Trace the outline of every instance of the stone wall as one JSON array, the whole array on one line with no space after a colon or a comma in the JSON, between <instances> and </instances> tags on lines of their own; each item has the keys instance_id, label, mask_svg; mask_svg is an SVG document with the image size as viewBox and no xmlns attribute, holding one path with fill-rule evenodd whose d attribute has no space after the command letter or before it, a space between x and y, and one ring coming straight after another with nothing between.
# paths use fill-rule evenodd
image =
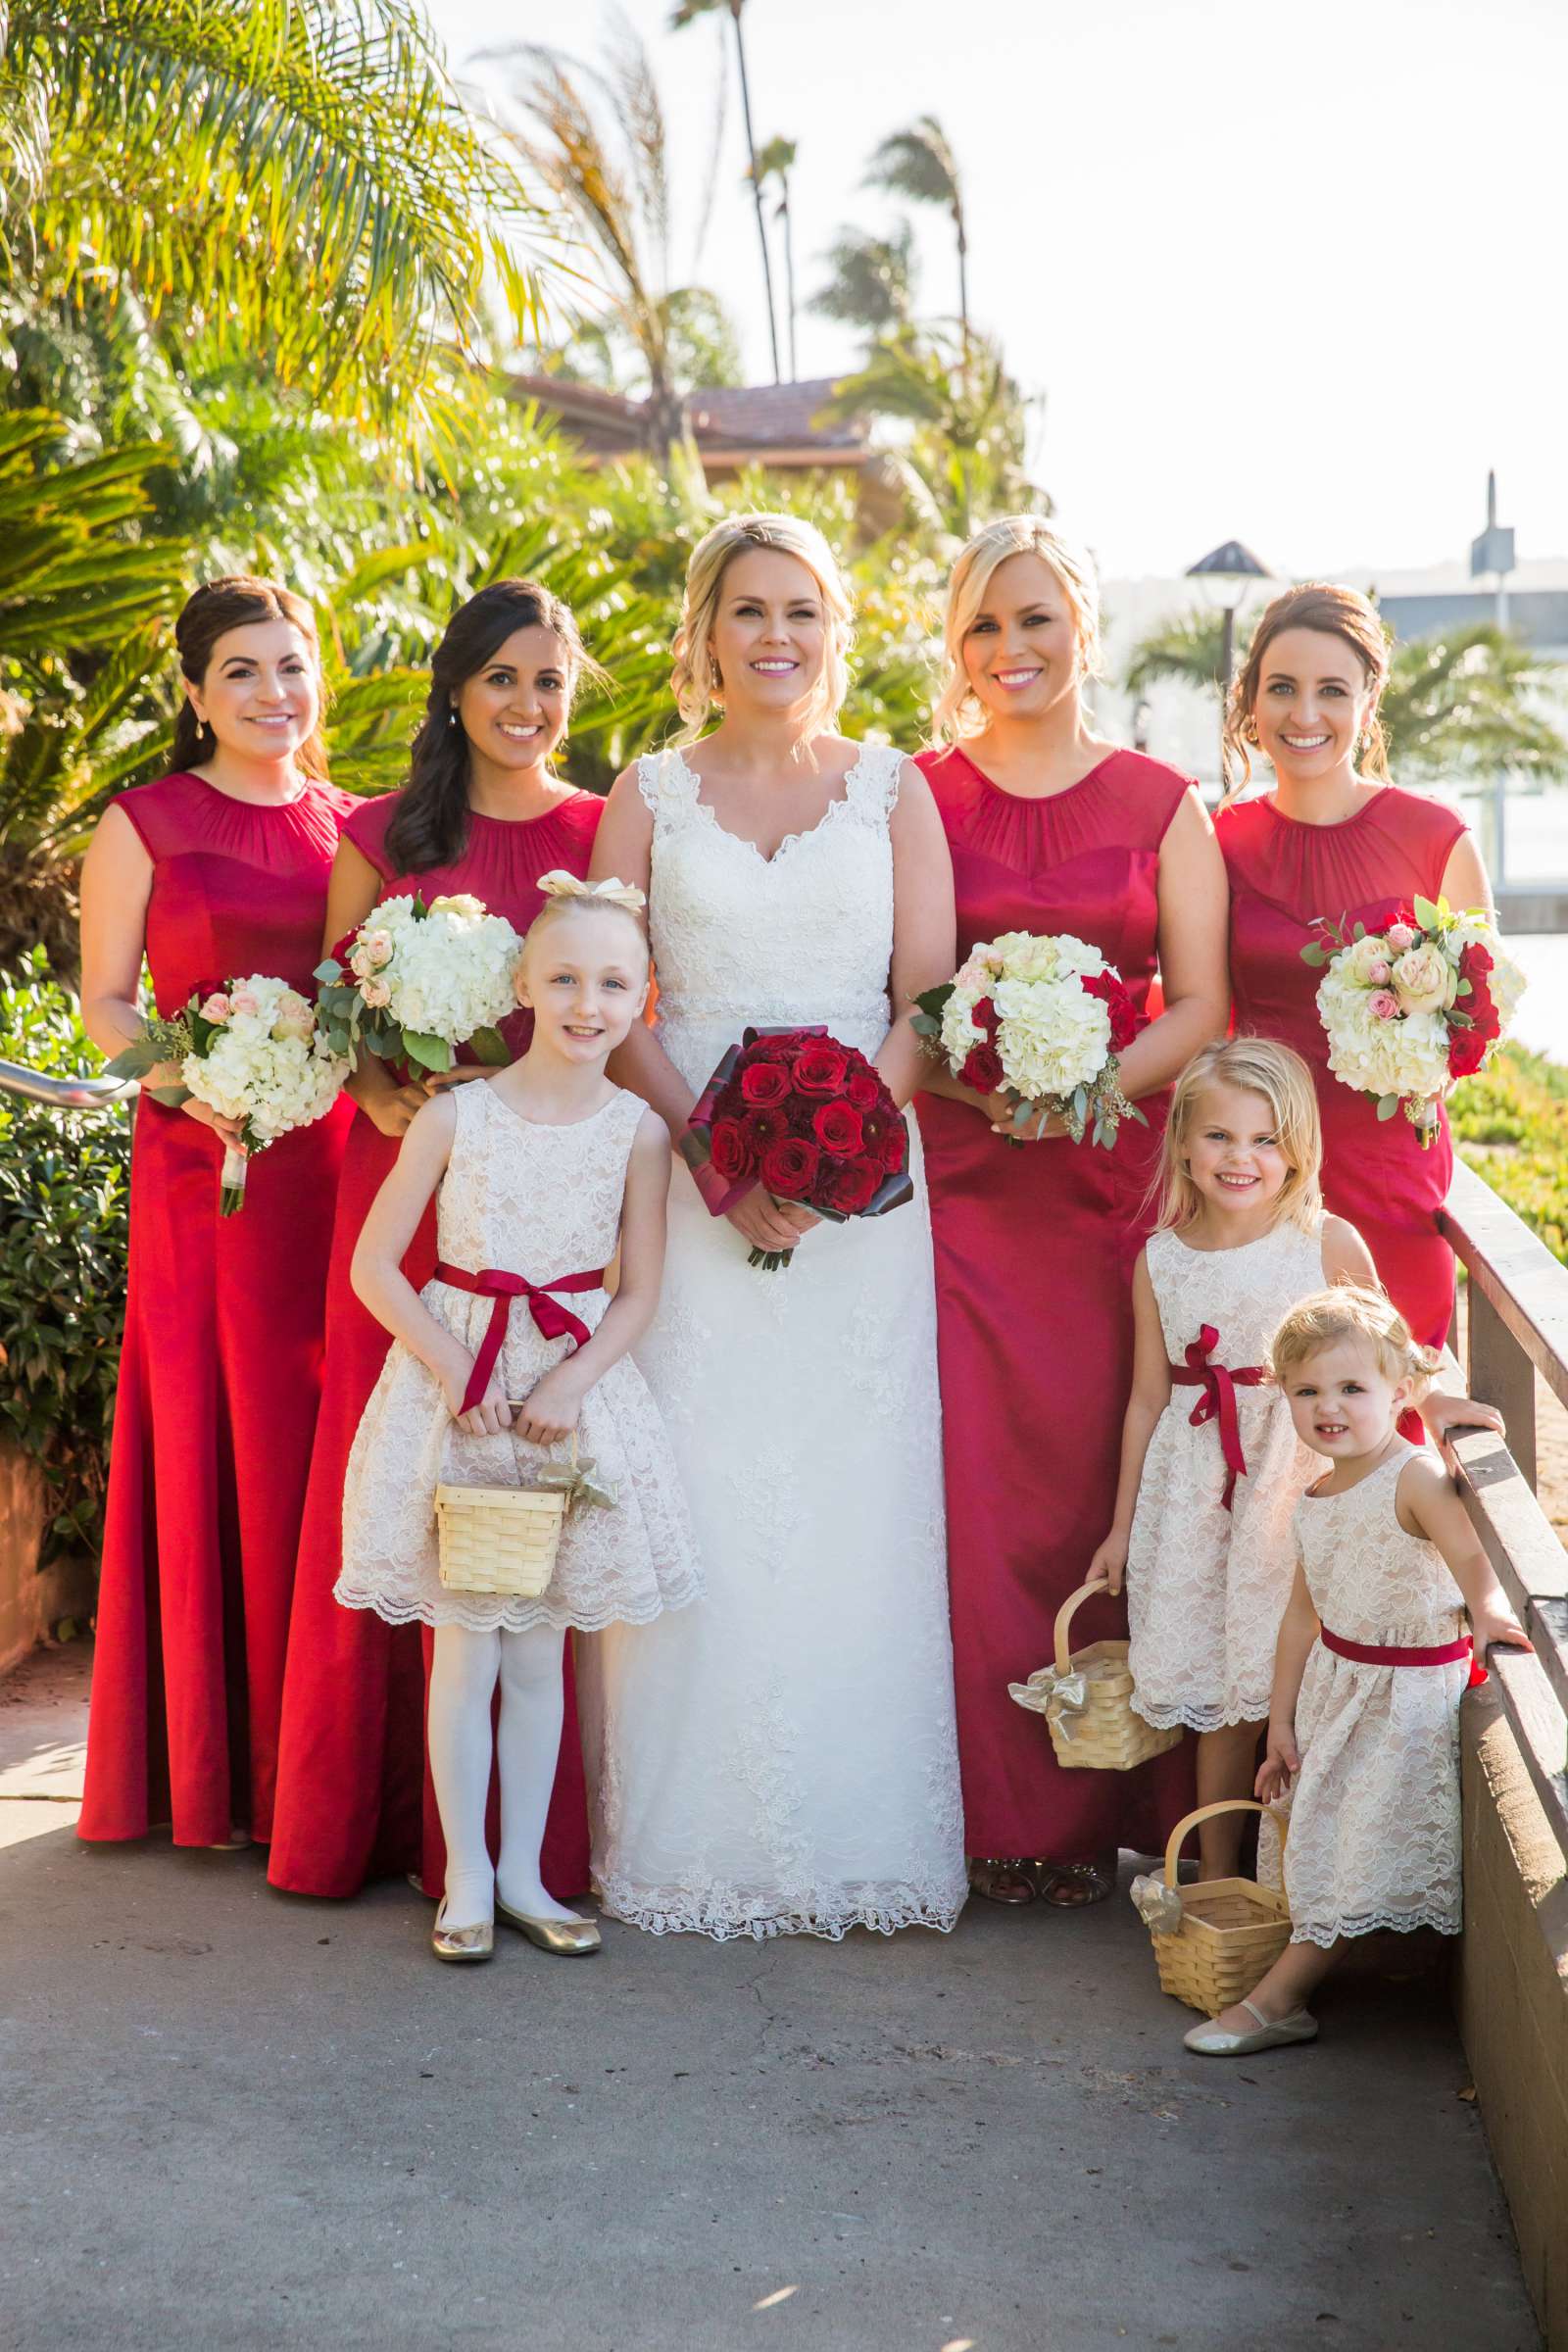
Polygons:
<instances>
[{"instance_id":1,"label":"stone wall","mask_svg":"<svg viewBox=\"0 0 1568 2352\"><path fill-rule=\"evenodd\" d=\"M1474 2076L1480 2110L1515 2226L1524 2273L1550 2352L1568 2352L1568 1875L1493 1685L1470 1693L1464 1712L1465 1927L1456 1981L1460 2031Z\"/></svg>"}]
</instances>

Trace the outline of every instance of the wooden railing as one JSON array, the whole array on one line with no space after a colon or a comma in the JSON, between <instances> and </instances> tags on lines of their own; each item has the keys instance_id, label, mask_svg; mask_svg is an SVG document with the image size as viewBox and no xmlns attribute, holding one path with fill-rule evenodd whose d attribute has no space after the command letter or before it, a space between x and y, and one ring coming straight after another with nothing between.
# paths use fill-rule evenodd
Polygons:
<instances>
[{"instance_id":1,"label":"wooden railing","mask_svg":"<svg viewBox=\"0 0 1568 2352\"><path fill-rule=\"evenodd\" d=\"M1568 1408L1568 1272L1474 1171L1460 1165L1439 1221L1466 1271L1469 1393L1499 1407L1507 1425L1507 1443L1481 1431L1457 1439L1461 1492L1467 1512L1535 1647L1535 1655L1494 1647L1488 1662L1516 1740L1555 1839L1568 1866L1568 1555L1537 1502L1537 1373Z\"/></svg>"}]
</instances>

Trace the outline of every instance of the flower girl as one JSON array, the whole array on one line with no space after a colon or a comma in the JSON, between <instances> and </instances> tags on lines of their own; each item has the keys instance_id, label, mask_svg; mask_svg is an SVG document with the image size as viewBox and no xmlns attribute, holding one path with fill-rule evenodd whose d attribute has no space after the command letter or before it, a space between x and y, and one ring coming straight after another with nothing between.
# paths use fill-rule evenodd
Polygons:
<instances>
[{"instance_id":1,"label":"flower girl","mask_svg":"<svg viewBox=\"0 0 1568 2352\"><path fill-rule=\"evenodd\" d=\"M641 893L558 872L542 877L546 903L525 938L515 988L536 1018L529 1050L505 1072L441 1093L418 1111L365 1225L352 1262L355 1291L396 1339L362 1420L347 1466L339 1602L435 1628L428 1709L429 1759L449 1861L432 1945L441 1960L476 1962L491 1955L496 1912L544 1950L579 1954L599 1948L599 1928L554 1901L542 1886L538 1860L563 1730L564 1631L648 1620L698 1595L701 1578L665 1432L629 1352L652 1319L661 1285L670 1151L663 1122L606 1077L606 1061L643 1010L650 980ZM439 1582L434 1498L437 1485L516 1486L537 1477L547 1448L579 1431L594 1485L566 1517L552 1579L539 1598L458 1591ZM439 1266L417 1296L399 1270L405 1250L437 1187ZM492 1757L491 1707L498 1675L501 1845L492 1868L484 1828ZM603 1281L618 1250L619 1277L612 1299Z\"/></svg>"},{"instance_id":2,"label":"flower girl","mask_svg":"<svg viewBox=\"0 0 1568 2352\"><path fill-rule=\"evenodd\" d=\"M1201 1050L1177 1078L1165 1133L1157 1222L1134 1271L1135 1359L1114 1518L1088 1575L1118 1592L1126 1576L1135 1711L1160 1729L1182 1724L1198 1732L1197 1794L1200 1805L1250 1793L1259 1733L1267 1717L1276 1639L1294 1569L1290 1515L1314 1467L1265 1371L1267 1345L1286 1310L1329 1282L1377 1280L1366 1246L1353 1228L1321 1209L1319 1115L1310 1072L1294 1051L1266 1040L1243 1036ZM1244 1818L1233 1812L1200 1824L1201 1877L1234 1876Z\"/></svg>"},{"instance_id":3,"label":"flower girl","mask_svg":"<svg viewBox=\"0 0 1568 2352\"><path fill-rule=\"evenodd\" d=\"M1451 1484L1433 1452L1411 1446L1398 1433L1399 1414L1425 1385L1428 1357L1383 1294L1344 1288L1303 1300L1285 1318L1272 1346L1272 1367L1301 1442L1331 1465L1295 1509L1298 1566L1278 1643L1265 1761L1256 1777L1256 1795L1267 1803L1292 1782L1283 1871L1292 1919L1292 1942L1249 1997L1186 2034L1186 2047L1204 2054L1237 2055L1316 2037L1317 2024L1302 2005L1350 1936L1425 1925L1452 1935L1461 1927L1458 1729L1460 1697L1492 1642L1529 1648ZM1460 1600L1468 1610L1472 1638L1462 1635Z\"/></svg>"}]
</instances>

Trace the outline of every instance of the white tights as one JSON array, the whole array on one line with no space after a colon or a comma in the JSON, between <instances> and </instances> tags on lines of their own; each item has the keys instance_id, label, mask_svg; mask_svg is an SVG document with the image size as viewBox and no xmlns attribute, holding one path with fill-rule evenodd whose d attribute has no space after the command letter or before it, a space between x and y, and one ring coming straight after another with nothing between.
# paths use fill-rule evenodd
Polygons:
<instances>
[{"instance_id":1,"label":"white tights","mask_svg":"<svg viewBox=\"0 0 1568 2352\"><path fill-rule=\"evenodd\" d=\"M492 1922L497 1886L509 1907L530 1917L567 1919L577 1916L547 1894L540 1877L540 1854L562 1740L564 1708L564 1633L547 1627L520 1632L479 1632L445 1624L435 1629L428 1695L427 1734L431 1772L447 1851L445 1923L454 1928ZM499 1725L494 1743L500 1783L501 1848L497 1866L490 1861L484 1827L492 1757L491 1706L498 1676L502 1687Z\"/></svg>"}]
</instances>

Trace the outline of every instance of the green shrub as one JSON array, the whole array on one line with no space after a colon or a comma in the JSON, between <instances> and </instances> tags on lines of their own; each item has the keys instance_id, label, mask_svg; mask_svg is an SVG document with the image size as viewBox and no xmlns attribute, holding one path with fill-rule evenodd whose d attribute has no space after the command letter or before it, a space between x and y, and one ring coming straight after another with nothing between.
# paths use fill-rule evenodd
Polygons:
<instances>
[{"instance_id":1,"label":"green shrub","mask_svg":"<svg viewBox=\"0 0 1568 2352\"><path fill-rule=\"evenodd\" d=\"M65 1550L98 1549L124 1304L128 1248L129 1120L124 1110L57 1111L0 1093L0 1421L43 1470L57 1507L45 1540L45 1559ZM39 949L16 978L0 982L0 1056L59 1076L90 1072L99 1058L81 1027L73 1000L57 985Z\"/></svg>"},{"instance_id":2,"label":"green shrub","mask_svg":"<svg viewBox=\"0 0 1568 2352\"><path fill-rule=\"evenodd\" d=\"M1568 1068L1516 1046L1507 1046L1484 1074L1460 1082L1450 1098L1450 1117L1460 1154L1563 1262L1568 1264Z\"/></svg>"}]
</instances>

